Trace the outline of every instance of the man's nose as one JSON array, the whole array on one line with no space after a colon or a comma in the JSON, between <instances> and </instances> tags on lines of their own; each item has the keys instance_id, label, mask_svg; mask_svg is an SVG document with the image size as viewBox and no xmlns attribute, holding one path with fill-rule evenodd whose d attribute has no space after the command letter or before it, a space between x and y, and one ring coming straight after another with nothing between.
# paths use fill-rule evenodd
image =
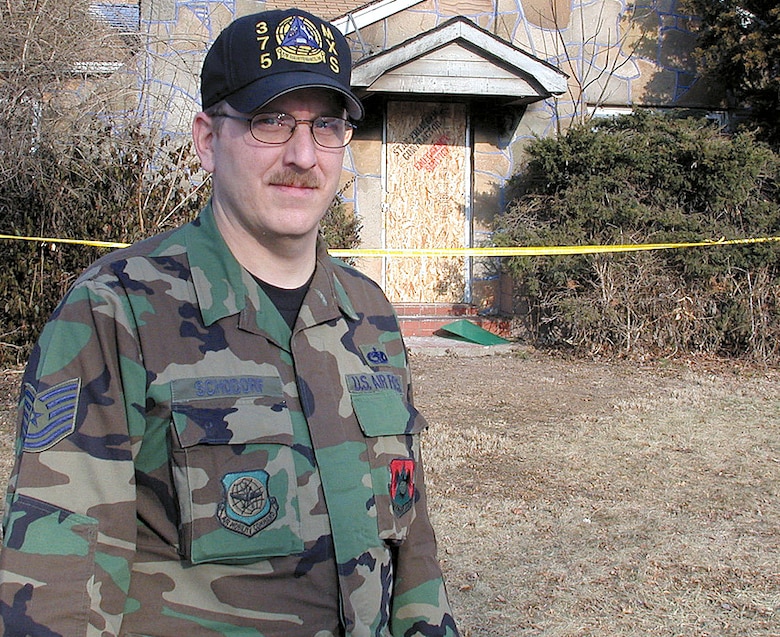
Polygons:
<instances>
[{"instance_id":1,"label":"man's nose","mask_svg":"<svg viewBox=\"0 0 780 637\"><path fill-rule=\"evenodd\" d=\"M317 163L316 154L316 143L313 137L312 122L307 120L296 120L296 126L291 137L285 145L285 162L304 168L311 168Z\"/></svg>"}]
</instances>

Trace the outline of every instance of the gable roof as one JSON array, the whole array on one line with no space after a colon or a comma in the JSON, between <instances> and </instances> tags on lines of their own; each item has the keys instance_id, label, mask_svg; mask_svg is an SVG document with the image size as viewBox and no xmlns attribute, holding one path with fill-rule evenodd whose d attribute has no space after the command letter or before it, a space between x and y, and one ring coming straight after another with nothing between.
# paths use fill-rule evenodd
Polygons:
<instances>
[{"instance_id":1,"label":"gable roof","mask_svg":"<svg viewBox=\"0 0 780 637\"><path fill-rule=\"evenodd\" d=\"M357 63L353 68L352 85L366 94L383 92L388 93L427 94L501 97L508 98L517 103L528 103L566 92L568 76L553 65L530 54L483 29L461 15L451 19L431 30Z\"/></svg>"}]
</instances>

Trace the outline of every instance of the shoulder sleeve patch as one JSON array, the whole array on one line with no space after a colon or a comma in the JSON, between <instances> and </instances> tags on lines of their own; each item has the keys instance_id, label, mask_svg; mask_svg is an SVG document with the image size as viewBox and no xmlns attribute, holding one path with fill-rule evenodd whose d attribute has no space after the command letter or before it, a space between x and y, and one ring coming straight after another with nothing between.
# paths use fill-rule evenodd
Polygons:
<instances>
[{"instance_id":1,"label":"shoulder sleeve patch","mask_svg":"<svg viewBox=\"0 0 780 637\"><path fill-rule=\"evenodd\" d=\"M77 407L80 393L80 379L72 379L39 392L30 384L25 385L22 399L23 403L22 428L23 450L27 452L41 452L48 449L75 431Z\"/></svg>"}]
</instances>

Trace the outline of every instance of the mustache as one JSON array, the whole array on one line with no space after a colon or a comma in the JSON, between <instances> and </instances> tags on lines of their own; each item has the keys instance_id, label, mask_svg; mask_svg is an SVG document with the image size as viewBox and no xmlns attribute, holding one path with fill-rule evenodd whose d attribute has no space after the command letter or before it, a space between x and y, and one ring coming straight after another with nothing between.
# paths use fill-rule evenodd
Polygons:
<instances>
[{"instance_id":1,"label":"mustache","mask_svg":"<svg viewBox=\"0 0 780 637\"><path fill-rule=\"evenodd\" d=\"M288 169L281 169L271 175L269 180L271 184L293 187L314 188L318 188L320 184L317 176L309 171L303 173Z\"/></svg>"}]
</instances>

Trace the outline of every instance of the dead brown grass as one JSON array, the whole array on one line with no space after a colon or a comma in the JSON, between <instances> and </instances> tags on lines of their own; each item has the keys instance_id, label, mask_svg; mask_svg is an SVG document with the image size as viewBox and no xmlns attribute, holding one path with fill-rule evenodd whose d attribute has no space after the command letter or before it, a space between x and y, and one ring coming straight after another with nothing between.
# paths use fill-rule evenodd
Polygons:
<instances>
[{"instance_id":1,"label":"dead brown grass","mask_svg":"<svg viewBox=\"0 0 780 637\"><path fill-rule=\"evenodd\" d=\"M465 636L625 637L668 636L727 637L780 636L780 402L778 373L719 365L715 370L685 365L644 367L560 360L533 355L483 358L415 358L417 402L432 424L426 439L429 492L451 596Z\"/></svg>"},{"instance_id":2,"label":"dead brown grass","mask_svg":"<svg viewBox=\"0 0 780 637\"><path fill-rule=\"evenodd\" d=\"M480 358L413 356L417 403L432 425L424 438L431 506L450 594L465 637L512 636L581 637L780 637L780 372L715 362L639 365L564 360L531 352ZM0 376L0 480L6 480L19 373Z\"/></svg>"}]
</instances>

